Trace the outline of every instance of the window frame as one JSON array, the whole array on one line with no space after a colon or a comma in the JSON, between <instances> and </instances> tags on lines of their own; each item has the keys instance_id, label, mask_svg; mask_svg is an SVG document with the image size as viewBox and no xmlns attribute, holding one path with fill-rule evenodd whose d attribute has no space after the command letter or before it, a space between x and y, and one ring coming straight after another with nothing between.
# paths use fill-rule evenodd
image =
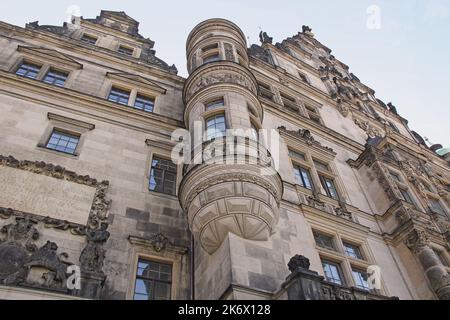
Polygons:
<instances>
[{"instance_id":1,"label":"window frame","mask_svg":"<svg viewBox=\"0 0 450 320\"><path fill-rule=\"evenodd\" d=\"M161 194L169 196L177 196L178 192L178 173L179 169L177 165L172 162L172 160L158 154L153 154L151 158L150 167L150 172L148 176L149 177L148 190L154 193ZM161 176L162 187L160 189L162 190L151 190L152 180L153 176L154 178L153 171L158 170L162 171ZM173 193L166 193L166 175L167 173L171 174L175 177L175 181L168 181L174 183L174 188ZM169 168L171 162L175 169L173 172L172 170L159 168L154 166L154 162L156 159L160 161L169 161ZM154 185L157 186L157 184Z\"/></svg>"},{"instance_id":2,"label":"window frame","mask_svg":"<svg viewBox=\"0 0 450 320\"><path fill-rule=\"evenodd\" d=\"M128 57L132 57L134 56L135 48L123 44L119 44L117 51L120 54Z\"/></svg>"},{"instance_id":3,"label":"window frame","mask_svg":"<svg viewBox=\"0 0 450 320\"><path fill-rule=\"evenodd\" d=\"M335 284L335 285L346 286L347 284L341 263L329 259L323 258L321 258L321 262L325 277L325 279L327 282ZM327 273L324 266L325 264L336 267L336 270L340 279L340 283L333 281L335 279L330 280L327 275Z\"/></svg>"},{"instance_id":4,"label":"window frame","mask_svg":"<svg viewBox=\"0 0 450 320\"><path fill-rule=\"evenodd\" d=\"M44 64L30 61L26 59L25 59L21 61L15 69L14 72L14 74L20 77L27 78L27 79L38 80L39 82L39 75L43 72L44 66ZM19 70L21 70L24 65L32 66L35 67L39 67L39 69L37 69L36 75L35 77L31 77L27 76L29 69L27 69L27 71L24 75L18 74ZM33 70L36 71L36 69Z\"/></svg>"},{"instance_id":5,"label":"window frame","mask_svg":"<svg viewBox=\"0 0 450 320\"><path fill-rule=\"evenodd\" d=\"M349 242L344 240L342 242L345 255L349 258L364 261L365 259L362 251L360 246ZM350 247L352 249L356 249L356 250L358 253L354 256L350 254L349 253L347 249Z\"/></svg>"},{"instance_id":6,"label":"window frame","mask_svg":"<svg viewBox=\"0 0 450 320\"><path fill-rule=\"evenodd\" d=\"M157 260L151 259L140 255L137 257L137 261L134 273L134 281L132 297L134 301L168 301L173 300L173 287L174 267L173 263L163 262ZM170 280L153 279L153 278L141 276L139 274L139 265L143 261L149 264L152 263L162 266L170 267ZM136 299L137 284L139 280L152 282L153 294L152 293L153 299L141 300ZM156 283L160 283L168 285L170 289L169 300L156 300L154 296L155 295L154 290Z\"/></svg>"},{"instance_id":7,"label":"window frame","mask_svg":"<svg viewBox=\"0 0 450 320\"><path fill-rule=\"evenodd\" d=\"M132 104L133 109L141 111L148 113L154 113L156 100L155 98L148 95L137 93L135 98ZM147 110L145 102L143 102L143 107L142 109L137 107L136 104L139 101L137 100L144 101L151 102L151 111ZM131 96L130 99L131 101Z\"/></svg>"},{"instance_id":8,"label":"window frame","mask_svg":"<svg viewBox=\"0 0 450 320\"><path fill-rule=\"evenodd\" d=\"M339 201L341 198L335 182L335 179L319 173L319 176L322 186L326 193L326 196L337 201ZM335 198L333 195L330 189L330 186L328 186L327 182L330 182L335 193Z\"/></svg>"},{"instance_id":9,"label":"window frame","mask_svg":"<svg viewBox=\"0 0 450 320\"><path fill-rule=\"evenodd\" d=\"M86 44L93 45L97 45L99 38L95 36L91 35L87 33L83 33L83 34L80 39L80 41ZM95 42L89 41L84 40L90 38L90 40L95 40Z\"/></svg>"},{"instance_id":10,"label":"window frame","mask_svg":"<svg viewBox=\"0 0 450 320\"><path fill-rule=\"evenodd\" d=\"M222 138L226 136L227 130L228 129L226 116L225 112L221 111L218 112L210 114L204 118L204 122L205 128L204 132L205 134L205 141L210 142L208 141L212 141L215 139ZM213 127L208 125L208 123L214 119L215 120L220 117L221 117L223 118L223 123L224 127L223 134L222 136L214 135L216 136L210 136L209 131L209 129ZM217 124L218 124L216 121L214 128L217 129ZM216 129L215 133L219 132ZM219 122L220 125L222 122Z\"/></svg>"},{"instance_id":11,"label":"window frame","mask_svg":"<svg viewBox=\"0 0 450 320\"><path fill-rule=\"evenodd\" d=\"M313 191L315 190L315 185L312 177L311 170L307 168L304 166L294 163L293 162L294 170L294 174L296 178L297 184L304 188L308 190ZM310 188L306 185L305 180L305 178L304 173L308 177L310 186ZM296 169L298 171L298 175L296 171ZM301 181L298 180L299 177Z\"/></svg>"},{"instance_id":12,"label":"window frame","mask_svg":"<svg viewBox=\"0 0 450 320\"><path fill-rule=\"evenodd\" d=\"M68 81L70 74L70 72L56 68L52 67L50 67L46 72L42 80L42 82L46 83L47 84L62 88L65 87ZM64 74L65 76L64 82L63 85L59 85L55 83L56 79L58 79L58 77L56 76L54 76L54 81L52 82L47 82L46 80L50 73L55 73Z\"/></svg>"},{"instance_id":13,"label":"window frame","mask_svg":"<svg viewBox=\"0 0 450 320\"><path fill-rule=\"evenodd\" d=\"M126 106L130 106L131 98L132 94L132 90L118 86L113 85L110 89L108 95L106 99L110 102L119 105ZM111 100L111 96L113 93L113 91L117 91L120 93L128 93L128 96L127 103L121 103L119 102L121 95L119 94L114 94L117 96L118 100L115 101Z\"/></svg>"},{"instance_id":14,"label":"window frame","mask_svg":"<svg viewBox=\"0 0 450 320\"><path fill-rule=\"evenodd\" d=\"M77 133L69 132L66 130L58 128L55 127L51 132L45 144L45 149L64 154L73 156L77 156L77 152L81 142L81 134ZM58 134L62 136L65 136L69 138L66 145L65 149L67 149L68 142L69 144L74 142L70 142L70 139L75 138L76 138L77 142L76 143L75 148L73 148L73 152L68 152L65 150L59 150L56 148L53 148L49 147L50 143L50 142L53 138L54 134ZM61 141L61 138L58 138L58 143ZM57 144L52 144L56 147L59 145Z\"/></svg>"}]
</instances>

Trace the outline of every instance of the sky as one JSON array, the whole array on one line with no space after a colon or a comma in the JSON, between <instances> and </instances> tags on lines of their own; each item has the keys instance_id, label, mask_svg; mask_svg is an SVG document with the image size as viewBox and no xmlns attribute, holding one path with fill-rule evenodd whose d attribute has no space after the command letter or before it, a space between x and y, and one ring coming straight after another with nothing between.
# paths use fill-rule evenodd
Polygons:
<instances>
[{"instance_id":1,"label":"sky","mask_svg":"<svg viewBox=\"0 0 450 320\"><path fill-rule=\"evenodd\" d=\"M184 1L166 0L162 1L116 0L50 0L15 0L3 6L0 12L0 20L23 27L28 22L39 20L40 24L61 25L74 13L87 18L95 18L102 9L124 11L140 23L140 33L156 42L155 47L157 56L170 64L175 64L183 77L187 77L185 51L186 38L193 27L203 20L215 17L229 19L241 27L248 38L248 44L259 43L259 33L261 29L268 33L278 43L302 30L302 25L309 25L318 40L331 49L336 58L348 65L351 71L364 83L376 91L376 96L386 102L392 102L403 117L409 120L409 126L434 144L438 143L450 148L450 0L295 0L192 0Z\"/></svg>"}]
</instances>

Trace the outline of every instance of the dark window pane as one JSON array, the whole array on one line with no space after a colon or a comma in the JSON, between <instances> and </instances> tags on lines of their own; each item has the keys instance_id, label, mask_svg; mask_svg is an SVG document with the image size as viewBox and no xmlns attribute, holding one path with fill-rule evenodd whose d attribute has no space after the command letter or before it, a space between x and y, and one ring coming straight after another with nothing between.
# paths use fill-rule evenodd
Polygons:
<instances>
[{"instance_id":1,"label":"dark window pane","mask_svg":"<svg viewBox=\"0 0 450 320\"><path fill-rule=\"evenodd\" d=\"M123 46L120 46L118 50L119 53L129 56L132 56L133 55L134 49Z\"/></svg>"},{"instance_id":2,"label":"dark window pane","mask_svg":"<svg viewBox=\"0 0 450 320\"><path fill-rule=\"evenodd\" d=\"M138 95L135 102L134 107L137 109L152 113L154 110L154 100L151 98L139 95Z\"/></svg>"},{"instance_id":3,"label":"dark window pane","mask_svg":"<svg viewBox=\"0 0 450 320\"><path fill-rule=\"evenodd\" d=\"M49 84L50 84L54 85L63 87L65 83L69 74L62 72L54 70L51 69L47 74L43 81Z\"/></svg>"},{"instance_id":4,"label":"dark window pane","mask_svg":"<svg viewBox=\"0 0 450 320\"><path fill-rule=\"evenodd\" d=\"M342 274L341 270L339 265L331 262L326 261L322 261L323 269L324 269L325 277L328 282L331 282L340 285L344 285Z\"/></svg>"},{"instance_id":5,"label":"dark window pane","mask_svg":"<svg viewBox=\"0 0 450 320\"><path fill-rule=\"evenodd\" d=\"M320 177L323 187L325 190L327 194L327 196L336 200L339 200L339 198L337 190L335 186L334 181L328 178L320 176Z\"/></svg>"},{"instance_id":6,"label":"dark window pane","mask_svg":"<svg viewBox=\"0 0 450 320\"><path fill-rule=\"evenodd\" d=\"M333 238L330 236L325 235L317 232L314 232L314 236L316 243L319 247L335 251L335 247L334 245Z\"/></svg>"},{"instance_id":7,"label":"dark window pane","mask_svg":"<svg viewBox=\"0 0 450 320\"><path fill-rule=\"evenodd\" d=\"M363 260L363 257L361 251L359 247L348 243L344 243L344 247L346 255L353 258Z\"/></svg>"},{"instance_id":8,"label":"dark window pane","mask_svg":"<svg viewBox=\"0 0 450 320\"><path fill-rule=\"evenodd\" d=\"M41 68L42 67L34 64L26 63L22 63L16 72L17 75L30 78L32 79L36 79L37 76Z\"/></svg>"},{"instance_id":9,"label":"dark window pane","mask_svg":"<svg viewBox=\"0 0 450 320\"><path fill-rule=\"evenodd\" d=\"M140 259L138 263L137 276L135 287L134 298L136 300L171 300L171 285L172 267L169 265Z\"/></svg>"},{"instance_id":10,"label":"dark window pane","mask_svg":"<svg viewBox=\"0 0 450 320\"><path fill-rule=\"evenodd\" d=\"M150 177L149 187L150 191L154 191L171 195L176 195L177 166L171 161L154 157L152 161L152 167Z\"/></svg>"},{"instance_id":11,"label":"dark window pane","mask_svg":"<svg viewBox=\"0 0 450 320\"><path fill-rule=\"evenodd\" d=\"M298 182L301 186L310 190L314 189L313 188L313 185L311 177L309 170L301 167L296 166L298 167L295 167L295 174Z\"/></svg>"},{"instance_id":12,"label":"dark window pane","mask_svg":"<svg viewBox=\"0 0 450 320\"><path fill-rule=\"evenodd\" d=\"M223 107L225 104L223 98L207 103L206 106L206 110L211 110L217 108Z\"/></svg>"},{"instance_id":13,"label":"dark window pane","mask_svg":"<svg viewBox=\"0 0 450 320\"><path fill-rule=\"evenodd\" d=\"M366 272L358 270L353 269L352 272L353 276L356 286L360 289L369 291L370 289L368 282L368 277Z\"/></svg>"},{"instance_id":14,"label":"dark window pane","mask_svg":"<svg viewBox=\"0 0 450 320\"><path fill-rule=\"evenodd\" d=\"M92 45L95 45L97 41L97 38L90 36L85 34L81 39L81 41Z\"/></svg>"},{"instance_id":15,"label":"dark window pane","mask_svg":"<svg viewBox=\"0 0 450 320\"><path fill-rule=\"evenodd\" d=\"M129 98L130 96L130 92L113 87L111 90L111 91L108 98L109 101L125 105L128 105Z\"/></svg>"},{"instance_id":16,"label":"dark window pane","mask_svg":"<svg viewBox=\"0 0 450 320\"><path fill-rule=\"evenodd\" d=\"M54 131L49 139L49 140L46 146L49 149L58 151L63 152L69 154L74 154L79 142L80 137L64 133L58 131Z\"/></svg>"}]
</instances>

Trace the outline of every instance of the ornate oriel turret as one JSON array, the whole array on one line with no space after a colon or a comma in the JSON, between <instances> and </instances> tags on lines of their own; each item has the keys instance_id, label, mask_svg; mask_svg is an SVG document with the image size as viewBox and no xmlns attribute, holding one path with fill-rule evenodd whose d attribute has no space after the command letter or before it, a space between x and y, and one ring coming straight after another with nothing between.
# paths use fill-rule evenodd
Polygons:
<instances>
[{"instance_id":1,"label":"ornate oriel turret","mask_svg":"<svg viewBox=\"0 0 450 320\"><path fill-rule=\"evenodd\" d=\"M187 52L189 76L184 89L184 100L186 104L185 122L193 138L200 126L204 137L203 141L194 141L192 149L192 158L197 161L185 167L185 176L180 189L180 201L188 216L189 224L195 238L209 254L213 254L221 245L230 231L244 239L257 240L268 240L278 221L278 210L283 191L281 178L273 168L271 156L267 150L258 144L258 134L263 118L263 111L257 96L257 82L248 67L247 47L244 34L234 23L221 19L212 19L201 23L193 29L187 40ZM206 152L214 160L212 164L204 161ZM225 133L227 129L241 130L241 133L231 132ZM245 130L247 135L246 139L240 139ZM245 155L240 153L236 150L246 150ZM211 148L215 151L204 152Z\"/></svg>"}]
</instances>

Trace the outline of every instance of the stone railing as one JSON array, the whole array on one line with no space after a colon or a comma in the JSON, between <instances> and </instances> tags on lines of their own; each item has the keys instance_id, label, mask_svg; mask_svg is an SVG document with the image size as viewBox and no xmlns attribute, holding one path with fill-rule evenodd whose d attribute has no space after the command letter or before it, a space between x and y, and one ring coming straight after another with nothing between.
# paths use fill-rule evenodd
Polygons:
<instances>
[{"instance_id":1,"label":"stone railing","mask_svg":"<svg viewBox=\"0 0 450 320\"><path fill-rule=\"evenodd\" d=\"M359 289L342 286L325 281L323 276L321 276L316 272L310 270L310 264L309 260L303 256L296 256L291 259L288 266L292 273L286 280L286 282L282 285L282 289L286 292L288 300L400 300L396 297L387 297L371 292Z\"/></svg>"}]
</instances>

